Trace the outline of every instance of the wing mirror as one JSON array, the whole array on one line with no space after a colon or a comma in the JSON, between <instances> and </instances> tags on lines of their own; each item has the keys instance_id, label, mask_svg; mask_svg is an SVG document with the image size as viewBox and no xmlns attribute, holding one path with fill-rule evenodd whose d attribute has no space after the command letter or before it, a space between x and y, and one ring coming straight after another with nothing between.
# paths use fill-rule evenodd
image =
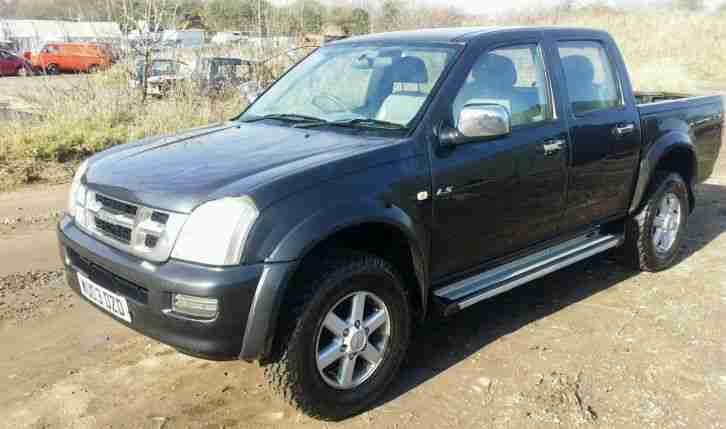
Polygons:
<instances>
[{"instance_id":1,"label":"wing mirror","mask_svg":"<svg viewBox=\"0 0 726 429\"><path fill-rule=\"evenodd\" d=\"M507 108L498 104L468 104L460 111L456 127L443 127L439 134L439 140L443 146L451 146L465 143L477 140L493 138L509 134L511 131L511 117Z\"/></svg>"}]
</instances>

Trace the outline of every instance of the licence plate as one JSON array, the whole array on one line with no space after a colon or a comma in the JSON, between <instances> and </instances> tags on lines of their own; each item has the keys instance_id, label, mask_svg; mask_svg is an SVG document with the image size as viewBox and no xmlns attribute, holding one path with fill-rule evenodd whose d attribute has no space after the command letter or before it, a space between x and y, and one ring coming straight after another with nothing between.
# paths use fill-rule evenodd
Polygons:
<instances>
[{"instance_id":1,"label":"licence plate","mask_svg":"<svg viewBox=\"0 0 726 429\"><path fill-rule=\"evenodd\" d=\"M82 295L113 315L131 324L131 318L126 299L123 297L113 293L93 282L78 272L80 288Z\"/></svg>"}]
</instances>

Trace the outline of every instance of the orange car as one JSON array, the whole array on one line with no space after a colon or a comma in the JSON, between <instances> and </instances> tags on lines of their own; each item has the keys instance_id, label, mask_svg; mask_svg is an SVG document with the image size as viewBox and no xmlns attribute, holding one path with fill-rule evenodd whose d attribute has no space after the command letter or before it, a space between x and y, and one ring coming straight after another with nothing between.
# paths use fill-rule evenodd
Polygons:
<instances>
[{"instance_id":1,"label":"orange car","mask_svg":"<svg viewBox=\"0 0 726 429\"><path fill-rule=\"evenodd\" d=\"M87 72L92 73L111 65L112 61L112 54L110 49L107 45L92 43L49 43L37 54L31 55L31 61L33 68L44 71L49 74L56 74L62 72Z\"/></svg>"}]
</instances>

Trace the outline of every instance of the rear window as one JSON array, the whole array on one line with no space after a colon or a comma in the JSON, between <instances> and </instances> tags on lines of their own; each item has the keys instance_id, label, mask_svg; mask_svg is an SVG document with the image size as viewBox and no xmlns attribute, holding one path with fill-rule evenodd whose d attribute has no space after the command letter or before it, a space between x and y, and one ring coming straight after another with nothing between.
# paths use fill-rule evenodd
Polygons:
<instances>
[{"instance_id":1,"label":"rear window","mask_svg":"<svg viewBox=\"0 0 726 429\"><path fill-rule=\"evenodd\" d=\"M600 42L590 41L567 41L558 43L558 49L566 80L572 111L576 114L581 114L593 111L618 107L621 103L617 82L613 68L604 46Z\"/></svg>"}]
</instances>

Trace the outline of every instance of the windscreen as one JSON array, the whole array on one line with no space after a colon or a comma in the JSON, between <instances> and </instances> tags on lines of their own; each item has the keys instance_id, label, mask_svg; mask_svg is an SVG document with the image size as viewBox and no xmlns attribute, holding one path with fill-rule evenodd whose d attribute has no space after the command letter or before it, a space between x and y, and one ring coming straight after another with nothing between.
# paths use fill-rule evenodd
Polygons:
<instances>
[{"instance_id":1,"label":"windscreen","mask_svg":"<svg viewBox=\"0 0 726 429\"><path fill-rule=\"evenodd\" d=\"M311 55L285 75L247 110L241 119L248 120L271 115L302 115L314 117L327 121L338 121L352 119L372 119L389 122L405 126L410 123L421 109L446 66L451 61L456 49L449 46L389 45L344 45L323 47Z\"/></svg>"}]
</instances>

